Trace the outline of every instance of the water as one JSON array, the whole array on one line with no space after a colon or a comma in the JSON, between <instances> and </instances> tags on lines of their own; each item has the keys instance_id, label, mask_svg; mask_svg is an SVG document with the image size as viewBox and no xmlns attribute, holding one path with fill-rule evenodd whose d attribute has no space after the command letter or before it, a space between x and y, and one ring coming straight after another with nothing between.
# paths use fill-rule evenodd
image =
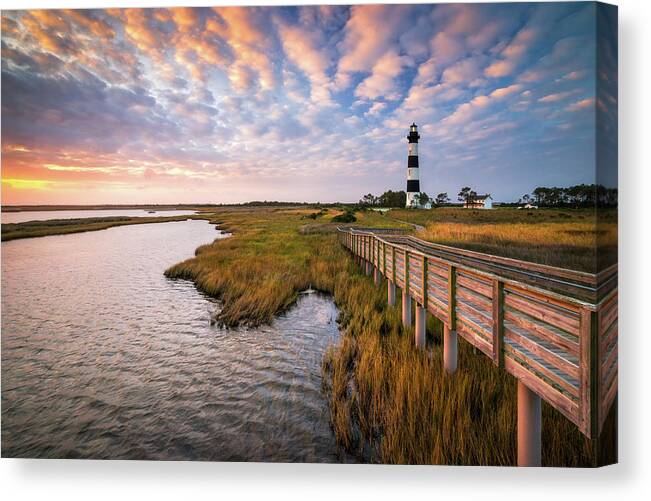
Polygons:
<instances>
[{"instance_id":1,"label":"water","mask_svg":"<svg viewBox=\"0 0 651 501\"><path fill-rule=\"evenodd\" d=\"M96 232L11 241L2 244L2 455L6 457L57 457L247 461L339 461L321 387L321 362L325 348L337 338L336 309L331 300L318 294L301 295L298 305L266 327L229 330L210 325L210 319L219 304L199 293L190 282L164 278L163 269L191 255L196 247L221 235L205 221L183 222L128 226Z\"/></svg>"},{"instance_id":2,"label":"water","mask_svg":"<svg viewBox=\"0 0 651 501\"><path fill-rule=\"evenodd\" d=\"M118 216L127 217L155 217L185 215L191 215L196 213L196 211L188 210L156 210L154 214L146 210L134 209L135 210L123 209L103 209L101 210L72 210L38 211L2 212L0 218L2 223L17 223L29 221L38 221L54 219L70 219L81 218L104 217L114 217Z\"/></svg>"}]
</instances>

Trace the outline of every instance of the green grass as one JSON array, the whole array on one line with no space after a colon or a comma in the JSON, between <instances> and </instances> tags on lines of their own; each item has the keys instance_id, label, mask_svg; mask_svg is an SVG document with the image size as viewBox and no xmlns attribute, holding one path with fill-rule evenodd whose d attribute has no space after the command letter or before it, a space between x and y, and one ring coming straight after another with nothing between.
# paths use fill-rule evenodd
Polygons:
<instances>
[{"instance_id":1,"label":"green grass","mask_svg":"<svg viewBox=\"0 0 651 501\"><path fill-rule=\"evenodd\" d=\"M232 237L199 247L193 257L166 270L167 277L191 279L203 291L224 301L218 321L228 326L265 323L292 304L300 291L310 286L331 294L340 310L341 340L329 349L324 359L324 388L330 407L332 427L339 445L364 460L384 463L490 465L514 465L516 460L516 380L493 365L489 359L460 340L459 370L451 377L442 370L441 323L430 317L428 323L428 350L424 352L414 349L413 330L401 328L399 307L391 308L386 305L386 287L375 288L370 279L360 273L350 257L337 242L331 218L339 212L332 210L315 221L305 218L315 209L240 208L215 210L210 219L233 233ZM588 466L593 464L592 445L572 423L548 406L543 406L543 464L549 466ZM607 421L602 437L601 462L609 462L614 456L614 419L611 415ZM390 226L397 224L386 216L372 212L357 213L358 225Z\"/></svg>"}]
</instances>

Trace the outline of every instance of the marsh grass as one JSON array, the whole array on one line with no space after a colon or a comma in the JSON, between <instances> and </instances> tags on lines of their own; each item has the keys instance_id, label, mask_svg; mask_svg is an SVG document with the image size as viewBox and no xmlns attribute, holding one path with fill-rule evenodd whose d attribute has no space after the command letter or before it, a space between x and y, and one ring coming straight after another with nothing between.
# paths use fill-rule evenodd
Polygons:
<instances>
[{"instance_id":1,"label":"marsh grass","mask_svg":"<svg viewBox=\"0 0 651 501\"><path fill-rule=\"evenodd\" d=\"M414 348L412 329L402 329L400 321L400 307L388 308L386 302L386 284L379 288L374 287L371 279L361 274L350 257L337 242L333 226L328 222L334 211L306 226L305 216L314 210L270 209L259 208L248 210L218 210L208 217L233 233L233 237L198 247L196 256L166 270L167 277L192 279L200 289L223 300L224 306L217 320L228 326L265 323L292 304L300 291L309 287L332 294L340 310L341 340L327 351L323 363L325 392L329 403L332 427L338 443L342 448L366 461L387 463L485 465L514 465L516 460L516 384L513 378L494 366L489 359L460 340L459 370L451 377L442 370L441 324L431 316L428 321L428 349L425 353ZM543 405L543 464L557 466L587 466L593 464L592 446L570 422L548 406ZM364 212L358 219L358 224L388 226L396 223L384 216ZM610 417L603 436L609 437L602 461L613 458L614 419Z\"/></svg>"},{"instance_id":2,"label":"marsh grass","mask_svg":"<svg viewBox=\"0 0 651 501\"><path fill-rule=\"evenodd\" d=\"M428 350L422 352L414 348L413 330L401 328L400 303L394 309L386 306L386 287L375 288L369 278L356 271L354 275L339 284L334 296L342 309L341 322L344 333L337 345L330 348L324 357L325 387L330 403L332 425L340 445L368 461L402 464L499 465L516 465L516 379L495 367L489 359L459 339L459 369L453 376L444 373L442 358L442 323L428 315ZM580 433L576 427L551 407L543 403L543 466L593 466L593 444ZM614 461L614 416L609 416L602 436L599 461L603 464Z\"/></svg>"},{"instance_id":3,"label":"marsh grass","mask_svg":"<svg viewBox=\"0 0 651 501\"><path fill-rule=\"evenodd\" d=\"M309 287L326 292L332 292L337 274L346 272L345 257L333 234L334 228L330 227L326 233L315 232L301 234L300 229L306 225L303 216L313 210L275 210L254 209L246 211L216 211L211 222L224 221L219 227L234 232L233 237L198 247L195 257L173 266L165 272L168 277L192 279L199 289L223 300L223 307L216 321L227 326L235 326L241 324L257 325L271 321L275 315L289 307L296 299L299 292Z\"/></svg>"},{"instance_id":4,"label":"marsh grass","mask_svg":"<svg viewBox=\"0 0 651 501\"><path fill-rule=\"evenodd\" d=\"M29 221L18 223L3 223L1 227L1 241L7 241L17 239L76 233L102 230L118 226L182 221L187 219L191 216L182 216L142 217L102 217L90 218L56 219L41 221Z\"/></svg>"},{"instance_id":5,"label":"marsh grass","mask_svg":"<svg viewBox=\"0 0 651 501\"><path fill-rule=\"evenodd\" d=\"M407 210L393 210L388 216L424 226L423 230L417 231L416 236L432 242L518 259L594 273L617 261L617 213L615 209L594 210L582 209L554 209L520 210L509 208L489 210L474 210L454 208L438 208L430 210L411 211Z\"/></svg>"},{"instance_id":6,"label":"marsh grass","mask_svg":"<svg viewBox=\"0 0 651 501\"><path fill-rule=\"evenodd\" d=\"M441 324L431 316L428 320L428 349L424 352L414 349L413 330L401 328L400 305L390 309L386 303L386 282L378 289L362 274L335 238L336 225L329 220L342 212L330 209L313 221L314 207L239 207L207 210L195 216L127 218L95 218L91 220L67 220L2 225L2 240L103 229L113 226L205 218L234 235L197 248L195 256L166 270L167 277L190 279L203 291L224 301L218 320L228 326L266 323L293 304L299 292L309 287L332 294L340 312L341 337L336 345L330 347L323 360L324 388L329 404L332 428L339 446L366 461L405 464L512 465L516 464L516 381L460 339L458 372L451 376L442 371ZM409 221L427 227L419 236L441 243L588 271L594 266L594 241L609 250L606 260L616 261L616 213L603 213L598 220L586 211L538 211L531 213L513 210L473 211L457 209L438 209L430 211L392 211L388 216L370 211L356 213L359 226L407 227L394 219ZM589 466L594 464L593 445L568 420L543 403L543 464L550 466ZM615 460L616 420L611 413L602 432L599 462L604 464Z\"/></svg>"}]
</instances>

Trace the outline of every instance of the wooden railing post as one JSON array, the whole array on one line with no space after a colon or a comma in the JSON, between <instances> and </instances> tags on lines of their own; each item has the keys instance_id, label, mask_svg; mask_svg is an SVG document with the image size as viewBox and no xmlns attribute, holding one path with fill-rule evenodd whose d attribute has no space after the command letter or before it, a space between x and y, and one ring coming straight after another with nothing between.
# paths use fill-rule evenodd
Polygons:
<instances>
[{"instance_id":1,"label":"wooden railing post","mask_svg":"<svg viewBox=\"0 0 651 501\"><path fill-rule=\"evenodd\" d=\"M360 241L359 235L355 235L355 256L357 259L357 264L361 265L362 263L362 257L360 254L359 239Z\"/></svg>"},{"instance_id":2,"label":"wooden railing post","mask_svg":"<svg viewBox=\"0 0 651 501\"><path fill-rule=\"evenodd\" d=\"M427 257L423 255L422 270L422 290L423 306L427 311L428 299L428 281L427 283L428 275L428 264Z\"/></svg>"},{"instance_id":3,"label":"wooden railing post","mask_svg":"<svg viewBox=\"0 0 651 501\"><path fill-rule=\"evenodd\" d=\"M458 362L458 344L456 328L456 267L450 266L448 270L448 320L444 327L444 368L450 375L456 371Z\"/></svg>"},{"instance_id":4,"label":"wooden railing post","mask_svg":"<svg viewBox=\"0 0 651 501\"><path fill-rule=\"evenodd\" d=\"M584 433L593 440L597 439L599 423L599 370L600 364L598 330L598 313L585 306L581 311L580 322L580 336L579 340L580 352L580 373L581 377L580 388L580 403L582 410Z\"/></svg>"},{"instance_id":5,"label":"wooden railing post","mask_svg":"<svg viewBox=\"0 0 651 501\"><path fill-rule=\"evenodd\" d=\"M404 271L405 275L404 279L405 285L405 289L409 294L409 255L408 251L405 250L404 255Z\"/></svg>"},{"instance_id":6,"label":"wooden railing post","mask_svg":"<svg viewBox=\"0 0 651 501\"><path fill-rule=\"evenodd\" d=\"M422 289L422 300L421 304L416 303L415 336L415 343L417 348L424 348L426 344L426 329L427 307L427 261L425 256L423 256L421 269L422 269L421 285Z\"/></svg>"},{"instance_id":7,"label":"wooden railing post","mask_svg":"<svg viewBox=\"0 0 651 501\"><path fill-rule=\"evenodd\" d=\"M382 242L381 246L382 250L382 270L381 270L384 276L386 277L386 243Z\"/></svg>"},{"instance_id":8,"label":"wooden railing post","mask_svg":"<svg viewBox=\"0 0 651 501\"><path fill-rule=\"evenodd\" d=\"M364 247L365 261L366 270L365 271L367 276L370 276L372 272L372 266L370 253L371 249L370 250L371 244L370 238L367 234L364 238L365 239L365 243Z\"/></svg>"},{"instance_id":9,"label":"wooden railing post","mask_svg":"<svg viewBox=\"0 0 651 501\"><path fill-rule=\"evenodd\" d=\"M371 260L371 255L370 257L371 249L371 241L369 236L368 235L364 238L366 239L365 252L366 259L369 263Z\"/></svg>"},{"instance_id":10,"label":"wooden railing post","mask_svg":"<svg viewBox=\"0 0 651 501\"><path fill-rule=\"evenodd\" d=\"M451 265L450 265L448 269L448 322L450 330L456 330L456 267Z\"/></svg>"},{"instance_id":11,"label":"wooden railing post","mask_svg":"<svg viewBox=\"0 0 651 501\"><path fill-rule=\"evenodd\" d=\"M393 246L391 247L392 255L392 271L394 285L396 282L396 269L395 250L395 246Z\"/></svg>"},{"instance_id":12,"label":"wooden railing post","mask_svg":"<svg viewBox=\"0 0 651 501\"><path fill-rule=\"evenodd\" d=\"M504 352L503 348L504 336L504 283L497 279L493 279L492 302L492 357L495 364L500 367L504 367Z\"/></svg>"}]
</instances>

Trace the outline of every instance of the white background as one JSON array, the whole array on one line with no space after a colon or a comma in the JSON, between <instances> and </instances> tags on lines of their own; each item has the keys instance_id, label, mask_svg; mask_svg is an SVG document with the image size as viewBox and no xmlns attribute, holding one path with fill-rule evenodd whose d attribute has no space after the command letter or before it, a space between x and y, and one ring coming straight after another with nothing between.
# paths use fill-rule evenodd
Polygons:
<instances>
[{"instance_id":1,"label":"white background","mask_svg":"<svg viewBox=\"0 0 651 501\"><path fill-rule=\"evenodd\" d=\"M650 394L651 330L644 321L651 311L649 266L651 256L650 225L651 159L649 153L651 138L649 95L651 88L649 65L651 58L651 2L639 0L619 0L619 35L620 71L619 75L620 225L620 372L619 385L620 461L618 465L595 470L378 466L356 465L300 465L119 461L39 460L0 459L0 498L5 499L82 499L103 500L121 498L193 500L200 499L310 499L364 498L402 500L440 498L464 500L473 497L483 500L496 499L552 499L581 498L617 500L651 498ZM113 0L0 0L1 8L105 7L230 5L248 3L244 1L197 0L193 1ZM284 4L276 1L253 0L251 4ZM322 3L351 3L331 0Z\"/></svg>"}]
</instances>

